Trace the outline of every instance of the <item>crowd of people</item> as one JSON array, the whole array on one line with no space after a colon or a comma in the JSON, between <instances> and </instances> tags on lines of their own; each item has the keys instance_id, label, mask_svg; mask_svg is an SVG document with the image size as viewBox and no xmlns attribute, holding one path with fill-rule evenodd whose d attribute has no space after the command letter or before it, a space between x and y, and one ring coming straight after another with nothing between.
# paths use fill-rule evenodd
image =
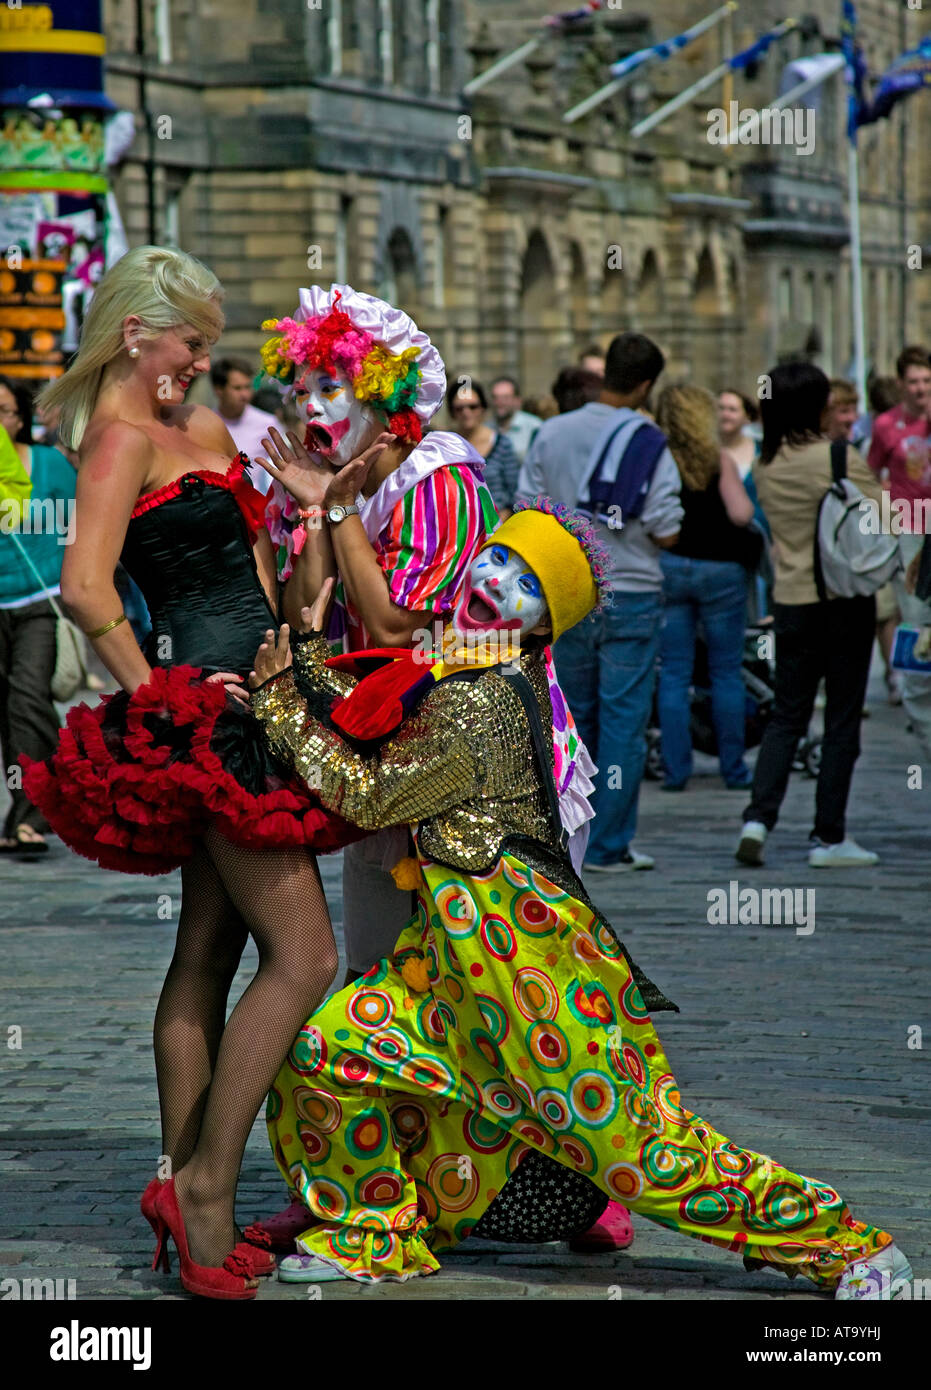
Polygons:
<instances>
[{"instance_id":1,"label":"crowd of people","mask_svg":"<svg viewBox=\"0 0 931 1390\"><path fill-rule=\"evenodd\" d=\"M856 385L803 361L780 364L767 377L769 388L758 401L729 385L716 394L685 382L667 384L653 399L665 364L659 349L641 334L616 336L600 360L592 348L558 374L550 397L524 403L514 377L492 382L492 424L484 388L472 378L448 390L450 412L465 437L491 440L507 467L485 477L505 517L516 499L546 493L595 517L611 558L611 588L619 597L608 611L569 632L553 650L558 672L581 734L601 770L594 795L596 816L585 862L586 870L622 872L654 867L654 858L632 846L651 721L660 729L665 792L684 792L694 769L689 711L700 648L722 781L726 789L751 792L736 855L743 863L762 864L763 842L775 825L798 744L805 737L819 696L824 702L824 738L808 862L815 867L872 865L878 858L846 834L845 809L853 769L875 636L884 666L890 704L903 703L923 755L931 751L931 678L893 669L893 642L899 623L927 628L931 610L906 584L906 572L921 546L921 517L901 535L902 573L873 594L846 600L818 595L814 570L815 533L821 500L831 483L830 442L847 443L847 475L865 499L931 498L927 432L931 426L931 359L926 349L911 345L899 357L896 376L871 380L869 413L861 413ZM745 761L746 690L742 670L749 624L771 628L775 640L774 705L754 774ZM822 640L828 624L849 636L840 647ZM520 469L515 486L513 464L504 437L512 440ZM843 651L837 670L829 669L829 649Z\"/></svg>"},{"instance_id":2,"label":"crowd of people","mask_svg":"<svg viewBox=\"0 0 931 1390\"><path fill-rule=\"evenodd\" d=\"M901 399L872 419L868 463L854 445L864 429L846 388L805 360L774 366L761 399L661 381L665 356L645 334L624 331L558 374L551 401L525 402L515 377L449 376L437 350L402 310L346 286L301 289L297 311L275 322L261 357L270 395L257 405L248 361L209 356L223 329L220 283L184 253L145 246L130 252L103 278L69 370L43 394L42 411L80 467L30 447L26 404L0 383L0 409L34 493L71 484L78 518L62 561L35 546L42 590L2 551L4 760L25 770L6 838L18 850L49 830L104 868L152 875L182 869L177 943L154 1028L165 1169L142 1194L161 1268L175 1239L185 1288L207 1297L248 1299L282 1253L282 1278L407 1279L437 1269L436 1255L473 1232L512 1241L570 1238L580 1250L620 1249L632 1239L628 1209L776 1268L802 1272L840 1298L889 1296L911 1273L889 1234L855 1220L834 1190L734 1144L684 1107L649 1014L674 1007L627 954L579 876L653 868L654 858L634 847L648 724L656 701L668 793L686 793L693 771L688 708L699 641L705 646L721 779L749 797L735 844L738 860L759 865L823 680L825 732L808 862L822 868L876 863L847 833L845 815L877 622L875 595L827 595L815 559L818 510L842 454L847 477L866 500L931 498L931 360L911 347L898 360ZM59 593L120 689L27 734L10 662L27 659L48 678L55 632L36 628L46 590ZM266 1095L272 1151L290 1192L287 1210L241 1233L233 1208L245 1141ZM757 612L775 634L773 709L753 771L747 766L741 664L748 614ZM327 1000L338 958L315 855L343 848L347 981ZM919 529L902 536L895 600L903 619L930 626ZM900 694L919 738L929 737L927 678L908 673ZM250 934L260 951L257 975L226 1019L229 990ZM211 372L216 410L185 400L194 378ZM126 609L130 580L147 612L142 625ZM445 403L453 429L430 427ZM749 1203L729 1197L736 1174ZM424 630L439 634L424 660Z\"/></svg>"}]
</instances>

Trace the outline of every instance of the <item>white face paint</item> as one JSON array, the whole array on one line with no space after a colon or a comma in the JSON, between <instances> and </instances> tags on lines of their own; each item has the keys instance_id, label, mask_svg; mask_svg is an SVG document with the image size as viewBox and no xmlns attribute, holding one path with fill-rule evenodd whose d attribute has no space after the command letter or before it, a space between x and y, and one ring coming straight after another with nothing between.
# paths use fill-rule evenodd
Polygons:
<instances>
[{"instance_id":1,"label":"white face paint","mask_svg":"<svg viewBox=\"0 0 931 1390\"><path fill-rule=\"evenodd\" d=\"M306 423L304 442L306 448L338 468L359 456L378 434L381 428L374 414L356 398L347 377L333 375L320 369L306 374L295 393L296 404Z\"/></svg>"},{"instance_id":2,"label":"white face paint","mask_svg":"<svg viewBox=\"0 0 931 1390\"><path fill-rule=\"evenodd\" d=\"M481 550L472 563L461 598L454 615L454 625L464 636L481 631L519 631L522 636L533 630L547 614L547 606L538 577L517 553L505 546L494 543Z\"/></svg>"}]
</instances>

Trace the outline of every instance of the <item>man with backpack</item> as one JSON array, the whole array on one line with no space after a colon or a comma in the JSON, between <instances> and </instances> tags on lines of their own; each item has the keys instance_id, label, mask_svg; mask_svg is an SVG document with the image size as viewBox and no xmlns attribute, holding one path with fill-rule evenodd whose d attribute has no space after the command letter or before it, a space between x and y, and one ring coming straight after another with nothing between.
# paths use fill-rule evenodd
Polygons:
<instances>
[{"instance_id":1,"label":"man with backpack","mask_svg":"<svg viewBox=\"0 0 931 1390\"><path fill-rule=\"evenodd\" d=\"M520 474L517 496L528 500L540 493L592 517L598 538L611 554L610 584L614 603L599 616L589 618L558 639L553 652L559 680L580 732L600 768L593 798L595 818L584 864L585 870L620 872L653 868L654 859L633 849L639 791L645 763L645 736L653 698L663 616L663 577L658 555L677 541L682 517L679 473L663 434L642 411L666 362L659 348L643 334L625 333L614 338L607 353L603 388L598 400L544 422L531 445Z\"/></svg>"}]
</instances>

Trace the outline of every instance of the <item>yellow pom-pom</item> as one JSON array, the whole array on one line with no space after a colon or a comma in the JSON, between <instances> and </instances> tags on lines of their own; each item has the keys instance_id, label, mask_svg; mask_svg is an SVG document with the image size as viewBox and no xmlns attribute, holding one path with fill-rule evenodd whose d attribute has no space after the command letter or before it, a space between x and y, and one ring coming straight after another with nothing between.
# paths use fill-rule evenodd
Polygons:
<instances>
[{"instance_id":1,"label":"yellow pom-pom","mask_svg":"<svg viewBox=\"0 0 931 1390\"><path fill-rule=\"evenodd\" d=\"M404 982L413 993L427 993L430 988L430 982L427 962L421 957L411 956L404 961L400 968L401 977Z\"/></svg>"},{"instance_id":2,"label":"yellow pom-pom","mask_svg":"<svg viewBox=\"0 0 931 1390\"><path fill-rule=\"evenodd\" d=\"M414 857L408 857L401 858L391 871L391 875L397 888L402 891L413 891L418 889L423 881L418 861Z\"/></svg>"}]
</instances>

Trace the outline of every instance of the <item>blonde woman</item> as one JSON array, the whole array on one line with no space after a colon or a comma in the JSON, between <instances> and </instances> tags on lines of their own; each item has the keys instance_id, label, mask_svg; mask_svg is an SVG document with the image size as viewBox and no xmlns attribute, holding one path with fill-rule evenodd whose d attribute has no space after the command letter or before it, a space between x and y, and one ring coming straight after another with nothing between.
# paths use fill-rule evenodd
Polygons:
<instances>
[{"instance_id":1,"label":"blonde woman","mask_svg":"<svg viewBox=\"0 0 931 1390\"><path fill-rule=\"evenodd\" d=\"M658 401L657 422L665 433L681 477L684 514L678 542L661 556L664 578L665 612L658 697L666 791L683 791L692 773L689 695L693 677L697 631L700 622L708 652L712 714L721 774L727 788L749 787L752 777L744 762L746 697L741 671L745 624L748 570L756 563L759 542L746 528L753 517L753 505L743 485L733 456L719 447L714 396L700 387L682 384L665 387Z\"/></svg>"},{"instance_id":2,"label":"blonde woman","mask_svg":"<svg viewBox=\"0 0 931 1390\"><path fill-rule=\"evenodd\" d=\"M60 409L62 441L79 452L75 539L65 557L61 593L123 691L72 711L53 758L29 765L24 788L65 842L109 869L154 874L181 866L183 892L175 951L156 1012L154 1038L162 1124L162 1176L148 1185L141 1204L158 1237L155 1263L167 1265L166 1235L170 1229L179 1250L184 1288L207 1297L254 1298L257 1272L270 1273L275 1261L242 1243L234 1224L234 1198L245 1141L266 1093L304 1019L323 997L336 971L337 953L313 852L356 838L292 776L266 755L244 684L258 643L277 626L277 591L271 541L262 526L265 499L252 488L226 428L210 409L186 403L188 388L210 366L210 349L223 328L220 284L202 264L181 252L143 246L130 252L103 278L93 299L77 356L64 376L44 393L44 406ZM119 559L140 586L152 616L152 634L141 651L121 610L112 575ZM249 934L259 949L259 970L226 1022L228 993Z\"/></svg>"}]
</instances>

